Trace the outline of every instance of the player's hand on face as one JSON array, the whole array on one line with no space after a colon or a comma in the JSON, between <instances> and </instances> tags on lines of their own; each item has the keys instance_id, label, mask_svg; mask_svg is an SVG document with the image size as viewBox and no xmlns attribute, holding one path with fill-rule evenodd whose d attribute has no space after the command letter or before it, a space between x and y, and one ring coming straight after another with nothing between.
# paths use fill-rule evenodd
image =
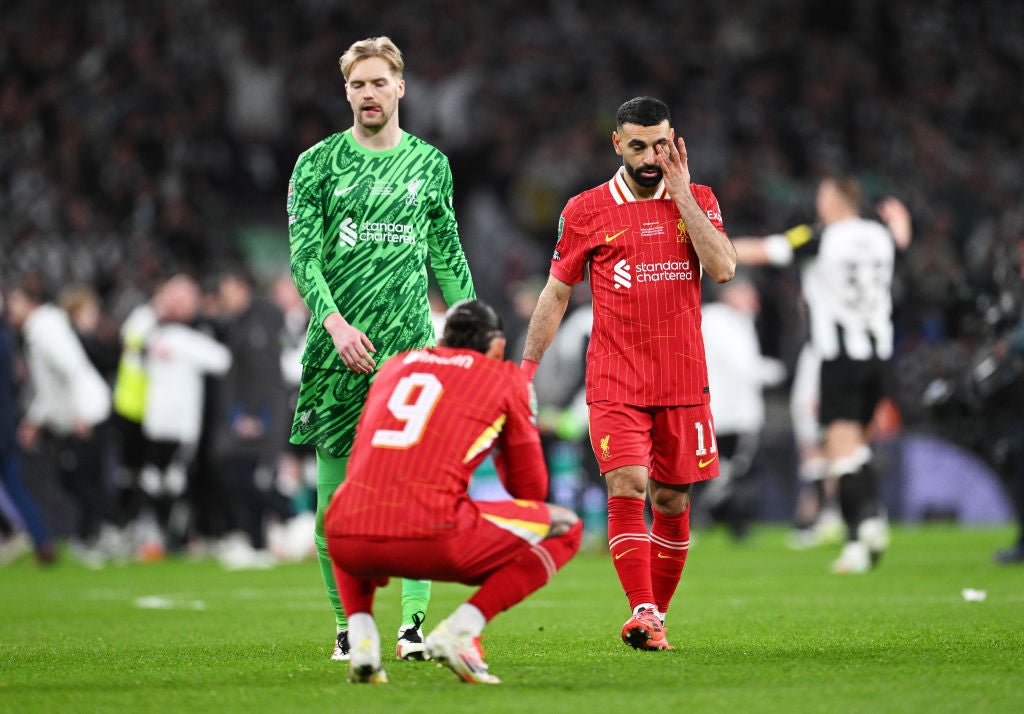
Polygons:
<instances>
[{"instance_id":1,"label":"player's hand on face","mask_svg":"<svg viewBox=\"0 0 1024 714\"><path fill-rule=\"evenodd\" d=\"M675 145L671 141L664 144L655 145L655 157L662 171L666 187L670 194L676 195L684 190L688 190L691 182L685 143L682 137L677 137Z\"/></svg>"}]
</instances>

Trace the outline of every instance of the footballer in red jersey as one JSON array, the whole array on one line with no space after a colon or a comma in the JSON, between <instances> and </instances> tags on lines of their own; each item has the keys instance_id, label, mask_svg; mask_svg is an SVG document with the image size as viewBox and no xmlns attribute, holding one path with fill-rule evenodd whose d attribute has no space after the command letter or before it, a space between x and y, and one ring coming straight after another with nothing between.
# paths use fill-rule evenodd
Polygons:
<instances>
[{"instance_id":1,"label":"footballer in red jersey","mask_svg":"<svg viewBox=\"0 0 1024 714\"><path fill-rule=\"evenodd\" d=\"M593 305L593 327L586 360L586 386L592 448L608 487L608 533L613 562L633 613L620 632L625 643L639 649L670 649L664 630L664 617L682 572L689 544L689 494L692 483L718 476L718 463L701 326L701 279L705 272L719 283L732 279L737 254L725 232L718 201L709 187L691 183L685 143L671 128L669 107L655 98L637 97L620 106L611 143L624 164L610 181L571 198L562 212L549 277L530 322L522 365L530 377L556 333L574 287L589 273ZM654 518L649 534L643 516L645 498L649 492Z\"/></svg>"},{"instance_id":2,"label":"footballer in red jersey","mask_svg":"<svg viewBox=\"0 0 1024 714\"><path fill-rule=\"evenodd\" d=\"M532 388L516 363L503 360L505 341L499 316L487 305L474 299L456 303L448 313L441 347L410 351L391 358L378 373L357 428L347 478L335 493L325 516L325 530L343 605L349 619L350 681L386 682L380 660L380 641L372 616L374 590L391 576L481 585L480 589L426 637L426 652L469 682L496 683L483 660L478 640L485 623L542 586L578 551L582 526L577 516L567 508L544 503L549 484L532 406ZM502 483L515 500L480 503L469 498L468 487L473 471L491 453Z\"/></svg>"}]
</instances>

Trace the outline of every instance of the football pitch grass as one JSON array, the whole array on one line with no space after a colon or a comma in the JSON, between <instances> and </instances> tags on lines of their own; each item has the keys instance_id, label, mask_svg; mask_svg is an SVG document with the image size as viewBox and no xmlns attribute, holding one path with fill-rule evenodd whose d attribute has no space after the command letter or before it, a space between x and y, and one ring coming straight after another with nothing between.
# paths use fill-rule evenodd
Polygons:
<instances>
[{"instance_id":1,"label":"football pitch grass","mask_svg":"<svg viewBox=\"0 0 1024 714\"><path fill-rule=\"evenodd\" d=\"M721 532L698 532L667 623L672 652L637 652L621 644L618 631L629 610L607 555L598 548L580 554L545 588L489 625L484 642L491 671L504 680L500 686L467 685L432 663L395 662L392 658L399 613L399 593L396 581L379 593L377 614L390 684L378 686L348 684L345 665L327 660L334 632L315 562L304 562L262 571L224 571L216 563L179 560L88 570L68 560L43 570L26 558L0 571L0 712L353 712L363 714L430 712L616 712L1024 712L1024 566L994 566L991 553L1011 540L1011 529L963 529L945 525L895 529L892 548L877 571L864 576L833 576L827 570L836 548L796 552L787 549L783 528L757 528L748 542L736 545ZM471 592L465 586L435 583L428 628ZM965 599L964 588L986 592L984 601Z\"/></svg>"}]
</instances>

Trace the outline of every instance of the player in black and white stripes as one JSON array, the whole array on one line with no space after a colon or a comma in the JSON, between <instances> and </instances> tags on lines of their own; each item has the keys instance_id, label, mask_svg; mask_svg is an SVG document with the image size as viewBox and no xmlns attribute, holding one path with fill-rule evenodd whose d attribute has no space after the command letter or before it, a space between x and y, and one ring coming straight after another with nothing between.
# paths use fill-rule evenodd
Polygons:
<instances>
[{"instance_id":1,"label":"player in black and white stripes","mask_svg":"<svg viewBox=\"0 0 1024 714\"><path fill-rule=\"evenodd\" d=\"M810 343L821 359L819 420L823 428L828 477L838 479L840 508L847 530L847 541L839 558L833 564L834 573L860 573L869 571L888 545L888 527L878 479L866 430L883 396L887 364L893 353L892 287L896 247L905 247L911 239L910 213L898 199L888 197L877 207L882 222L860 217L860 186L854 179L829 177L820 182L817 194L818 225L796 227L784 233L757 238L733 239L741 263L785 265L800 261L803 298L808 308Z\"/></svg>"}]
</instances>

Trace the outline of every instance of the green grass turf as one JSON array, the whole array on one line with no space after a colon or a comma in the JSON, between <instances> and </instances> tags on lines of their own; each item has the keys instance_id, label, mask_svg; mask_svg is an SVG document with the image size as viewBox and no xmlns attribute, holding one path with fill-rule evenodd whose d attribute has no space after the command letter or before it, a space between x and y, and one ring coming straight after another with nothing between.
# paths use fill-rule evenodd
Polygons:
<instances>
[{"instance_id":1,"label":"green grass turf","mask_svg":"<svg viewBox=\"0 0 1024 714\"><path fill-rule=\"evenodd\" d=\"M739 546L719 532L698 532L668 623L673 652L636 652L623 645L617 636L628 610L606 553L582 553L547 587L490 624L484 641L492 671L505 681L496 687L466 685L432 663L385 662L391 683L380 687L348 685L343 665L327 661L334 629L314 562L294 564L263 571L226 572L214 563L177 560L88 571L68 560L44 570L25 559L0 571L0 712L329 712L616 712L1024 712L1024 566L994 566L991 553L1012 539L1009 528L968 530L947 526L898 529L880 570L865 576L832 576L827 570L836 550L788 551L782 528L761 528ZM399 609L398 587L395 583L379 593L377 614L386 655L392 651ZM427 626L444 616L471 591L463 586L437 583ZM965 601L963 587L987 591L985 602Z\"/></svg>"}]
</instances>

